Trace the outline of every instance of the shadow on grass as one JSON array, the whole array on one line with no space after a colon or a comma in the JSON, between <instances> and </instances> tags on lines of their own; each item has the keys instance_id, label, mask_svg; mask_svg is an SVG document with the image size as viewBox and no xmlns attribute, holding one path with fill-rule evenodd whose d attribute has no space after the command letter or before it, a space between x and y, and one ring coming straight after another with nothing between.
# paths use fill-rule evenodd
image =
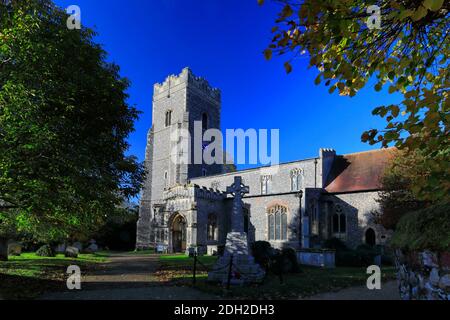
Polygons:
<instances>
[{"instance_id":1,"label":"shadow on grass","mask_svg":"<svg viewBox=\"0 0 450 320\"><path fill-rule=\"evenodd\" d=\"M269 273L261 284L256 284L245 286L232 286L229 290L225 290L225 285L218 283L207 282L207 273L203 272L198 272L195 288L206 293L214 295L220 295L224 297L238 299L295 299L308 297L321 293L338 291L345 288L355 286L362 286L366 284L367 278L366 268L347 268L341 267L333 269L325 269L303 266L301 272L297 273L284 274L282 283L279 276L272 273ZM167 282L177 285L193 286L192 281L192 274L190 269L183 270L160 270L160 276L164 278ZM395 275L394 268L390 267L382 268L382 282L395 279Z\"/></svg>"},{"instance_id":2,"label":"shadow on grass","mask_svg":"<svg viewBox=\"0 0 450 320\"><path fill-rule=\"evenodd\" d=\"M0 273L0 280L1 286L0 293L3 299L9 300L24 299L33 299L42 293L46 291L54 291L63 290L65 285L64 281L60 279L47 279L36 277L32 277L13 275L9 275Z\"/></svg>"},{"instance_id":3,"label":"shadow on grass","mask_svg":"<svg viewBox=\"0 0 450 320\"><path fill-rule=\"evenodd\" d=\"M34 255L25 254L19 257L13 257L9 260L0 262L0 296L4 299L33 299L45 291L62 290L66 288L65 284L65 280L67 276L66 272L68 265L77 265L87 273L93 272L100 266L99 262L94 260L90 261L81 259L72 259L53 257L38 257Z\"/></svg>"}]
</instances>

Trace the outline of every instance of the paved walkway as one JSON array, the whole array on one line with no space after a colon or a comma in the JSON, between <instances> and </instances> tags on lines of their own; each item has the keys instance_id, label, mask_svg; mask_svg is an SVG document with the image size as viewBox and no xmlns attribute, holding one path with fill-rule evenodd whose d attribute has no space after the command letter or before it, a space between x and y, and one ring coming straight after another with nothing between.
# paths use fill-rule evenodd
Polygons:
<instances>
[{"instance_id":1,"label":"paved walkway","mask_svg":"<svg viewBox=\"0 0 450 320\"><path fill-rule=\"evenodd\" d=\"M99 269L87 275L82 275L81 290L69 290L61 292L51 292L43 294L39 299L48 300L89 300L93 299L104 300L128 300L169 299L183 299L187 300L202 299L215 299L217 298L189 287L164 286L155 278L154 273L158 267L158 256L152 255L114 254L109 258L110 262L103 265Z\"/></svg>"},{"instance_id":2,"label":"paved walkway","mask_svg":"<svg viewBox=\"0 0 450 320\"><path fill-rule=\"evenodd\" d=\"M389 281L381 284L381 290L368 290L366 286L356 287L351 287L340 290L336 292L331 292L319 294L313 296L308 298L307 300L400 300L398 288L397 281Z\"/></svg>"}]
</instances>

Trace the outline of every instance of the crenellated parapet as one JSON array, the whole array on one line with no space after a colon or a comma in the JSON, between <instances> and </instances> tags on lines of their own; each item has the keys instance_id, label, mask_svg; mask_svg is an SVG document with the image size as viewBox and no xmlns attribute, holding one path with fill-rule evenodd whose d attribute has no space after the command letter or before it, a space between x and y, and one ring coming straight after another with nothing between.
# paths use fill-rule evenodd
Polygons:
<instances>
[{"instance_id":1,"label":"crenellated parapet","mask_svg":"<svg viewBox=\"0 0 450 320\"><path fill-rule=\"evenodd\" d=\"M178 185L168 189L163 192L163 200L166 201L181 199L188 199L194 201L197 199L201 199L216 200L220 201L226 198L226 194L223 192L212 188L202 187L198 185L193 184L187 184L183 185Z\"/></svg>"},{"instance_id":2,"label":"crenellated parapet","mask_svg":"<svg viewBox=\"0 0 450 320\"><path fill-rule=\"evenodd\" d=\"M194 185L195 191L195 197L210 200L223 200L226 196L226 194L218 190L210 188L205 187L201 187L197 185Z\"/></svg>"},{"instance_id":3,"label":"crenellated parapet","mask_svg":"<svg viewBox=\"0 0 450 320\"><path fill-rule=\"evenodd\" d=\"M336 155L336 151L334 149L328 148L321 148L319 152L320 154L320 158L335 157Z\"/></svg>"},{"instance_id":4,"label":"crenellated parapet","mask_svg":"<svg viewBox=\"0 0 450 320\"><path fill-rule=\"evenodd\" d=\"M162 83L156 83L154 86L154 96L157 96L163 93L168 93L175 88L183 85L187 85L191 88L199 91L213 99L213 100L220 101L221 95L220 89L212 87L206 79L201 77L195 76L190 69L186 66L179 75L171 75L166 78Z\"/></svg>"},{"instance_id":5,"label":"crenellated parapet","mask_svg":"<svg viewBox=\"0 0 450 320\"><path fill-rule=\"evenodd\" d=\"M193 186L185 185L178 185L173 187L172 187L163 191L163 200L169 200L183 198L190 198L194 199L195 193Z\"/></svg>"}]
</instances>

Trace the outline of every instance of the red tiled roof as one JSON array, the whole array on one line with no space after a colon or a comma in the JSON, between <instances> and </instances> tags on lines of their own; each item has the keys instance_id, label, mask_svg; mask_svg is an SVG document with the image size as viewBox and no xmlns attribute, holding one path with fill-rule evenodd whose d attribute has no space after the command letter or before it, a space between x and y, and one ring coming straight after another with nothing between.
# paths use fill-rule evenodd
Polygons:
<instances>
[{"instance_id":1,"label":"red tiled roof","mask_svg":"<svg viewBox=\"0 0 450 320\"><path fill-rule=\"evenodd\" d=\"M389 162L393 158L396 148L389 148L385 149L381 149L344 155L338 155L335 159L327 179L325 190L330 193L353 192L357 191L378 190L380 189L380 179Z\"/></svg>"}]
</instances>

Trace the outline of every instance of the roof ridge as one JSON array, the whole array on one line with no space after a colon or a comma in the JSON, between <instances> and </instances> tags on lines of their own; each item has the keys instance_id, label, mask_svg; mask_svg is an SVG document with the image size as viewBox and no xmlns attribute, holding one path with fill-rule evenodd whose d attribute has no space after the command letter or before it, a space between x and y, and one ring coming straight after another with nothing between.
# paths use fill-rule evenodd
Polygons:
<instances>
[{"instance_id":1,"label":"roof ridge","mask_svg":"<svg viewBox=\"0 0 450 320\"><path fill-rule=\"evenodd\" d=\"M374 149L370 150L362 151L351 153L342 154L342 156L354 155L367 153L376 152L388 151L392 150L397 150L397 148L395 147L389 147L387 148Z\"/></svg>"}]
</instances>

